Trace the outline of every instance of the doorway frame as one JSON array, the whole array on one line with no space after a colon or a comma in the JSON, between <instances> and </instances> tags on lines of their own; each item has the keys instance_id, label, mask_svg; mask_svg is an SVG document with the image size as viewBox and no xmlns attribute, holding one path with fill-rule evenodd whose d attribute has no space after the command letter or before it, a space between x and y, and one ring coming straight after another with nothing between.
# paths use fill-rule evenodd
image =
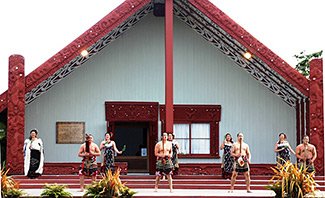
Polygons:
<instances>
[{"instance_id":1,"label":"doorway frame","mask_svg":"<svg viewBox=\"0 0 325 198\"><path fill-rule=\"evenodd\" d=\"M155 143L158 139L158 124L159 102L138 102L126 101L128 102L122 101L105 101L105 119L107 122L107 132L112 132L114 138L115 128L115 122L149 122L149 144L148 148L149 164L149 174L155 174L155 166L156 158L154 152Z\"/></svg>"}]
</instances>

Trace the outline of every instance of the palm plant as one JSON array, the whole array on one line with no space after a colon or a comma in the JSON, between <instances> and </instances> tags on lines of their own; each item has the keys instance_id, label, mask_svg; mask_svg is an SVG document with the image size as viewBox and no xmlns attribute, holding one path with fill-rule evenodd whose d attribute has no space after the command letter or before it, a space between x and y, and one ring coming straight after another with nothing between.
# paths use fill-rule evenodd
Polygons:
<instances>
[{"instance_id":1,"label":"palm plant","mask_svg":"<svg viewBox=\"0 0 325 198\"><path fill-rule=\"evenodd\" d=\"M115 174L113 174L109 169L107 173L107 174L102 176L102 179L98 182L93 182L93 185L87 186L86 189L87 190L83 197L87 197L100 198L98 197L107 198L119 197L124 198L131 198L136 192L132 191L122 183L119 177L120 173L120 169L119 168Z\"/></svg>"},{"instance_id":2,"label":"palm plant","mask_svg":"<svg viewBox=\"0 0 325 198\"><path fill-rule=\"evenodd\" d=\"M41 197L57 198L66 197L72 197L72 194L68 192L67 192L64 190L68 187L65 185L58 185L56 182L54 185L50 185L46 183L45 184L45 190L41 193Z\"/></svg>"},{"instance_id":3,"label":"palm plant","mask_svg":"<svg viewBox=\"0 0 325 198\"><path fill-rule=\"evenodd\" d=\"M2 168L1 173L1 197L8 198L17 198L24 194L26 194L21 190L19 190L19 187L18 182L16 182L13 178L9 177L8 177L7 173L9 172L9 169L5 171Z\"/></svg>"},{"instance_id":4,"label":"palm plant","mask_svg":"<svg viewBox=\"0 0 325 198\"><path fill-rule=\"evenodd\" d=\"M282 166L279 162L277 167L271 167L275 174L269 182L274 182L266 187L272 190L276 193L276 198L284 197L297 198L302 198L306 195L311 195L315 196L316 187L315 186L316 184L312 176L313 176L314 172L310 173L307 172L307 169L297 168L297 162L294 166L290 161L286 161Z\"/></svg>"}]
</instances>

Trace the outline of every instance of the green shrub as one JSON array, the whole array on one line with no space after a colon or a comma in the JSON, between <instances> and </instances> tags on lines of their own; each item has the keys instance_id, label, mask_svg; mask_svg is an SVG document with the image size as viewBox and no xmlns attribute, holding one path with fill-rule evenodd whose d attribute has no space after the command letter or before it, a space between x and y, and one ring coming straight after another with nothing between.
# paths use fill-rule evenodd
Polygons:
<instances>
[{"instance_id":1,"label":"green shrub","mask_svg":"<svg viewBox=\"0 0 325 198\"><path fill-rule=\"evenodd\" d=\"M3 168L1 171L1 197L6 198L17 198L24 194L26 194L21 190L19 190L19 187L18 182L17 182L12 178L7 176L9 169L6 171L5 172Z\"/></svg>"},{"instance_id":2,"label":"green shrub","mask_svg":"<svg viewBox=\"0 0 325 198\"><path fill-rule=\"evenodd\" d=\"M282 165L278 162L278 167L271 167L275 174L269 182L274 182L266 187L272 190L276 193L276 198L284 197L297 198L302 198L306 195L311 195L315 196L316 186L315 182L312 176L315 172L309 173L307 172L307 168L303 170L297 167L297 162L294 166L290 161L288 161Z\"/></svg>"},{"instance_id":3,"label":"green shrub","mask_svg":"<svg viewBox=\"0 0 325 198\"><path fill-rule=\"evenodd\" d=\"M54 185L50 185L46 183L45 182L45 187L42 187L46 189L41 193L41 197L57 198L66 197L72 197L72 194L68 192L67 192L64 190L68 187L65 185L59 185L55 183Z\"/></svg>"},{"instance_id":4,"label":"green shrub","mask_svg":"<svg viewBox=\"0 0 325 198\"><path fill-rule=\"evenodd\" d=\"M115 197L128 198L132 198L135 193L136 195L136 192L132 191L123 184L122 183L119 177L120 173L120 169L113 175L111 171L109 170L106 175L102 176L102 179L98 182L93 182L93 185L87 186L86 188L86 192L83 196L83 197L87 197L100 198L98 197L105 198L111 198Z\"/></svg>"}]
</instances>

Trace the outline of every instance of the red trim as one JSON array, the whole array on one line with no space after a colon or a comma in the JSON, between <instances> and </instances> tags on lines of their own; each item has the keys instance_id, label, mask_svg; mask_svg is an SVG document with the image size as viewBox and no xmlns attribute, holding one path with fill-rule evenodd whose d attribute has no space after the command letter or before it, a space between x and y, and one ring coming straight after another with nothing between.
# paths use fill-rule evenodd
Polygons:
<instances>
[{"instance_id":1,"label":"red trim","mask_svg":"<svg viewBox=\"0 0 325 198\"><path fill-rule=\"evenodd\" d=\"M166 0L165 3L165 91L166 113L166 123L165 121L166 126L165 128L167 133L172 133L173 131L173 77L173 0Z\"/></svg>"},{"instance_id":2,"label":"red trim","mask_svg":"<svg viewBox=\"0 0 325 198\"><path fill-rule=\"evenodd\" d=\"M174 105L174 121L183 122L181 121L192 122L219 122L221 119L221 105ZM160 105L160 120L163 121L166 119L165 106L166 105Z\"/></svg>"},{"instance_id":3,"label":"red trim","mask_svg":"<svg viewBox=\"0 0 325 198\"><path fill-rule=\"evenodd\" d=\"M119 6L90 28L84 33L59 52L53 56L26 77L26 92L28 92L34 88L69 62L81 53L81 51L89 47L132 15L148 3L151 1L149 0L127 0Z\"/></svg>"},{"instance_id":4,"label":"red trim","mask_svg":"<svg viewBox=\"0 0 325 198\"><path fill-rule=\"evenodd\" d=\"M179 175L221 175L221 163L180 163ZM79 168L81 163L75 162L68 163L45 163L44 168L43 175L69 175L78 174ZM273 175L273 171L269 168L277 165L274 164L250 164L251 171L250 172L251 175ZM127 163L123 162L116 162L114 167L121 167L121 174L127 174ZM100 167L100 163L98 163L98 167Z\"/></svg>"},{"instance_id":5,"label":"red trim","mask_svg":"<svg viewBox=\"0 0 325 198\"><path fill-rule=\"evenodd\" d=\"M54 74L57 70L61 68L74 58L79 55L82 50L86 49L124 21L145 5L151 1L149 0L127 0L118 7L93 26L63 49L49 59L32 72L26 77L26 92L30 91L50 76ZM308 85L308 80L260 42L246 31L210 2L207 0L188 0L191 3L232 36L246 47L253 53L260 58L303 93L307 96L309 96ZM4 106L0 102L0 113L4 110Z\"/></svg>"},{"instance_id":6,"label":"red trim","mask_svg":"<svg viewBox=\"0 0 325 198\"><path fill-rule=\"evenodd\" d=\"M219 147L219 122L221 118L221 105L174 105L174 123L210 123L210 154L193 154L179 155L180 158L184 157L207 158L220 158L218 149ZM165 125L166 114L165 111L165 105L160 105L160 119L162 123L161 127L163 132ZM191 151L191 143L189 148Z\"/></svg>"},{"instance_id":7,"label":"red trim","mask_svg":"<svg viewBox=\"0 0 325 198\"><path fill-rule=\"evenodd\" d=\"M6 91L0 95L0 113L6 109L7 107L7 92L9 91Z\"/></svg>"},{"instance_id":8,"label":"red trim","mask_svg":"<svg viewBox=\"0 0 325 198\"><path fill-rule=\"evenodd\" d=\"M243 28L234 21L209 1L207 0L188 0L192 4L207 16L229 34L248 49L252 53L257 56L292 84L303 93L307 96L309 96L308 86L309 84L308 80L301 74L293 68L287 63L264 45L260 42Z\"/></svg>"},{"instance_id":9,"label":"red trim","mask_svg":"<svg viewBox=\"0 0 325 198\"><path fill-rule=\"evenodd\" d=\"M158 138L158 102L105 102L105 109L106 121L109 121L109 124L114 135L115 127L115 122L149 122L149 147L148 151L149 159L149 173L154 175L155 171L155 164L156 158L154 152L155 143Z\"/></svg>"},{"instance_id":10,"label":"red trim","mask_svg":"<svg viewBox=\"0 0 325 198\"><path fill-rule=\"evenodd\" d=\"M311 127L310 136L310 143L316 146L317 154L317 158L315 161L316 174L321 175L325 175L324 168L324 122L323 89L323 59L315 59L310 62L310 129Z\"/></svg>"},{"instance_id":11,"label":"red trim","mask_svg":"<svg viewBox=\"0 0 325 198\"><path fill-rule=\"evenodd\" d=\"M85 162L72 162L70 163L44 163L44 167L43 174L46 175L78 175L80 165L84 163ZM116 171L119 166L121 169L121 174L127 174L128 164L125 162L115 162L114 166ZM98 163L98 172L99 170L101 165L102 164Z\"/></svg>"},{"instance_id":12,"label":"red trim","mask_svg":"<svg viewBox=\"0 0 325 198\"><path fill-rule=\"evenodd\" d=\"M222 172L220 163L180 163L179 166L178 174L181 175L221 175ZM250 174L253 175L273 175L273 171L269 168L277 165L275 164L250 164Z\"/></svg>"},{"instance_id":13,"label":"red trim","mask_svg":"<svg viewBox=\"0 0 325 198\"><path fill-rule=\"evenodd\" d=\"M23 174L24 157L22 152L24 143L25 123L25 81L24 58L20 55L13 55L9 57L9 77L8 102L7 130L7 150L6 161L7 165L6 168L10 170L10 174Z\"/></svg>"}]
</instances>

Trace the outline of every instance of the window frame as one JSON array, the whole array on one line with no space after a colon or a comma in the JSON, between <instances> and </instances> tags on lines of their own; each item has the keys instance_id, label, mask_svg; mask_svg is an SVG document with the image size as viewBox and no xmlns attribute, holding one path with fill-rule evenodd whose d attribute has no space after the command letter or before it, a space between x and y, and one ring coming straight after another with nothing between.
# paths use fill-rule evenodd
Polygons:
<instances>
[{"instance_id":1,"label":"window frame","mask_svg":"<svg viewBox=\"0 0 325 198\"><path fill-rule=\"evenodd\" d=\"M211 123L207 122L189 122L175 121L174 124L189 124L189 139L188 137L189 143L189 154L184 154L178 156L180 157L205 157L203 158L210 157L211 155ZM209 148L210 152L209 154L193 154L191 153L192 147L192 128L192 124L209 124L210 128L209 134L210 150ZM175 140L178 141L177 136L176 134ZM199 138L193 138L196 139L201 139ZM201 138L204 139L208 139L206 138ZM184 137L183 139L185 139Z\"/></svg>"},{"instance_id":2,"label":"window frame","mask_svg":"<svg viewBox=\"0 0 325 198\"><path fill-rule=\"evenodd\" d=\"M178 155L179 158L220 158L219 151L219 124L221 116L221 105L174 105L174 124L189 124L190 146L189 154ZM202 123L202 124L206 123L210 124L210 154L191 154L191 124L195 123ZM165 105L160 105L160 109L161 131L165 131L166 126L165 121L166 116L165 111ZM177 136L176 139L177 141Z\"/></svg>"}]
</instances>

